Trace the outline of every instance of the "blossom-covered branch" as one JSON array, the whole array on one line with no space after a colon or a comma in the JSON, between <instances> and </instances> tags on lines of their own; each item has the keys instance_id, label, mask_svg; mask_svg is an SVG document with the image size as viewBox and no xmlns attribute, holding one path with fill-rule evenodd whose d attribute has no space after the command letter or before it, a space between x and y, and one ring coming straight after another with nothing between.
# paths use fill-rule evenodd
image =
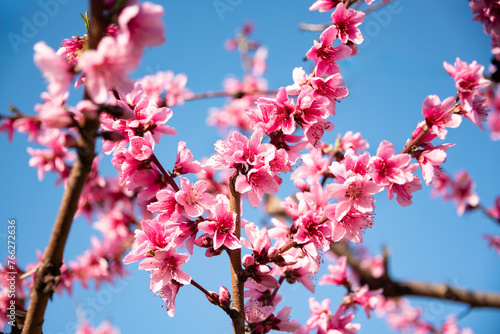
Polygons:
<instances>
[{"instance_id":1,"label":"blossom-covered branch","mask_svg":"<svg viewBox=\"0 0 500 334\"><path fill-rule=\"evenodd\" d=\"M363 268L360 261L350 250L346 242L331 243L330 250L338 256L346 256L348 265L361 277L361 284L367 284L371 290L382 288L384 296L388 297L411 296L417 296L441 299L464 303L474 307L483 307L500 308L500 294L492 292L481 292L461 289L444 284L438 284L410 281L397 281L392 279L386 269L381 277L375 277L370 270ZM387 261L387 255L384 260Z\"/></svg>"},{"instance_id":2,"label":"blossom-covered branch","mask_svg":"<svg viewBox=\"0 0 500 334\"><path fill-rule=\"evenodd\" d=\"M35 283L31 295L31 299L22 334L41 334L46 307L49 299L55 291L60 281L60 271L64 250L74 216L78 208L79 198L91 169L94 158L94 148L99 122L98 118L84 116L80 124L80 133L77 146L78 150L78 157L71 171L48 246L40 263L37 270ZM91 0L90 4L91 12L91 21L88 44L88 49L95 49L102 37L106 28L106 23L103 14L105 5L99 0ZM86 91L86 98L89 98Z\"/></svg>"}]
</instances>

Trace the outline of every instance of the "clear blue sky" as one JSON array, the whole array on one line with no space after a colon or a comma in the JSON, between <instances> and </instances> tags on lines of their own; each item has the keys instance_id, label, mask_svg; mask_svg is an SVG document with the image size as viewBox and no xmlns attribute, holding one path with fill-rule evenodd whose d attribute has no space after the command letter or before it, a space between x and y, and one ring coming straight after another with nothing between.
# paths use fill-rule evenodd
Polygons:
<instances>
[{"instance_id":1,"label":"clear blue sky","mask_svg":"<svg viewBox=\"0 0 500 334\"><path fill-rule=\"evenodd\" d=\"M443 61L454 63L456 56L468 62L475 60L487 66L490 60L490 41L479 22L471 22L472 14L466 0L397 0L397 13L382 11L369 15L361 27L366 40L357 57L339 62L340 69L351 95L337 107L337 116L332 119L336 128L324 137L325 142L333 142L337 134L350 130L361 133L371 144L370 153L375 154L379 141L388 140L401 149L421 117L421 105L427 95L436 94L442 99L455 94L454 82L443 69ZM211 1L162 1L166 11L167 44L147 51L140 67L132 76L136 78L161 70L187 73L188 87L194 92L222 89L222 80L230 74L242 76L239 57L224 50L223 44L244 21L252 21L256 26L255 38L269 48L267 79L271 89L291 84L293 67L311 68L312 63L301 60L320 33L299 31L299 22L322 23L329 20L329 14L307 11L313 1L241 1L232 1L231 10L219 15ZM395 279L414 279L452 284L473 289L500 291L500 260L482 238L483 233L500 234L497 226L478 213L457 217L454 204L430 199L430 189L424 187L415 197L415 205L402 209L395 201L389 202L382 193L376 199L375 227L365 233L365 244L373 253L388 245L392 252L390 270ZM125 333L196 333L221 334L233 332L227 315L207 302L200 292L189 286L182 288L177 299L176 317L169 318L160 298L150 293L148 273L137 270L137 264L131 264L129 278L119 281L115 290L105 286L106 292L82 289L77 282L72 298L55 296L47 310L44 330L46 334L72 333L71 324L77 320L76 307L94 314L93 325L109 319ZM0 45L2 82L0 93L0 112L5 115L10 102L26 113L32 113L45 84L33 62L33 45L42 39L55 49L63 38L83 34L84 30L79 14L87 9L85 1L56 0L57 7L45 7L44 1L27 3L2 0ZM54 188L54 177L48 174L43 182L38 182L36 171L28 166L27 141L23 135L16 134L13 144L8 144L5 134L1 136L0 197L1 219L0 250L6 250L7 219L16 218L18 225L18 256L21 266L36 260L36 250L43 250L46 246L62 193L61 187ZM500 192L498 167L500 162L500 142L490 142L488 134L465 120L460 128L450 130L446 142L458 144L449 150L445 169L452 174L466 168L476 181L476 189L484 205L490 206ZM224 99L187 102L184 107L176 107L170 123L180 133L175 137L165 137L157 147L157 154L167 167L173 165L178 140L186 141L198 160L213 153L213 143L222 136L217 130L204 127L209 107L223 105ZM199 251L184 268L209 290L217 290L220 285L230 286L226 256L206 260ZM499 310L471 310L460 322L461 327L471 327L477 333L497 333L500 323ZM308 298L312 295L300 285L283 288L283 305L293 306L292 317L304 323L309 316ZM438 326L450 312L462 312L467 306L440 301L414 298L412 302L423 307L426 318ZM73 259L91 245L88 237L94 233L85 220L76 220L70 235L65 259ZM355 322L362 323L361 333L392 333L381 319L368 320L362 312L358 312ZM341 288L317 287L316 299L332 298L332 305L337 305L343 293ZM258 223L262 218L261 211L245 207L245 217ZM116 173L107 158L102 160L103 172L108 175ZM14 45L7 37L10 32L24 38ZM73 106L81 95L81 91L72 92ZM292 188L284 188L281 194L287 196ZM87 298L96 299L96 305L92 306ZM24 26L38 24L30 30Z\"/></svg>"}]
</instances>

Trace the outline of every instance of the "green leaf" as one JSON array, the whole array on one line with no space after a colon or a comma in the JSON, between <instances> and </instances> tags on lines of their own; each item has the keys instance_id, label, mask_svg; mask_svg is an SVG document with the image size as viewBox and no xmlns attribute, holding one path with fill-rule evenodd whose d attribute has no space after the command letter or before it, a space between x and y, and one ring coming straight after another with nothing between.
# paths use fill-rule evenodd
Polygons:
<instances>
[{"instance_id":1,"label":"green leaf","mask_svg":"<svg viewBox=\"0 0 500 334\"><path fill-rule=\"evenodd\" d=\"M88 13L88 10L87 12L86 10L85 15L84 15L80 13L81 16L85 24L86 30L88 35L89 32L90 26L90 21Z\"/></svg>"}]
</instances>

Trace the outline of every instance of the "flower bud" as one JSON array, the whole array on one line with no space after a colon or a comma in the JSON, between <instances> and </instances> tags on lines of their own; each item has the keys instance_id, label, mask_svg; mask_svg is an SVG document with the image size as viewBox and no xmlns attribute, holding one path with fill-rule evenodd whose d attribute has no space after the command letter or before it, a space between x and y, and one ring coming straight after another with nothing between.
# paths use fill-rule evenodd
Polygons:
<instances>
[{"instance_id":1,"label":"flower bud","mask_svg":"<svg viewBox=\"0 0 500 334\"><path fill-rule=\"evenodd\" d=\"M255 264L255 261L253 256L248 254L244 256L242 260L242 263L245 268L247 268Z\"/></svg>"},{"instance_id":2,"label":"flower bud","mask_svg":"<svg viewBox=\"0 0 500 334\"><path fill-rule=\"evenodd\" d=\"M223 286L222 285L219 289L219 301L222 307L223 306L230 307L231 300L231 296L227 288Z\"/></svg>"}]
</instances>

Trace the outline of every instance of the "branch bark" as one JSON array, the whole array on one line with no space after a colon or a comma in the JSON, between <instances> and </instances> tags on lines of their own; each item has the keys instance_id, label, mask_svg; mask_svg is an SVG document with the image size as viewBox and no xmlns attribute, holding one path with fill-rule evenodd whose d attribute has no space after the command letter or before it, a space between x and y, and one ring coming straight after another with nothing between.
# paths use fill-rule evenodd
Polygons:
<instances>
[{"instance_id":1,"label":"branch bark","mask_svg":"<svg viewBox=\"0 0 500 334\"><path fill-rule=\"evenodd\" d=\"M361 284L367 284L371 290L382 288L384 296L389 297L396 297L408 295L434 298L464 303L474 307L483 307L500 308L500 294L492 292L483 292L461 289L444 284L440 284L412 281L396 281L390 278L387 267L383 276L379 278L374 278L370 271L361 267L360 262L350 250L347 244L343 242L340 242L331 244L330 248L332 252L339 256L346 256L348 264L359 275L361 280Z\"/></svg>"},{"instance_id":2,"label":"branch bark","mask_svg":"<svg viewBox=\"0 0 500 334\"><path fill-rule=\"evenodd\" d=\"M234 330L234 334L245 334L244 299L244 282L239 281L239 274L242 270L241 249L236 249L234 250L228 250L230 261L231 272L233 308L236 312L234 313L238 315L232 318ZM236 213L235 232L235 236L239 239L241 235L241 226L240 222L241 210L241 194L235 190L235 184L236 178L238 175L238 171L235 171L229 182L230 197L229 195L230 203L230 207L231 211Z\"/></svg>"},{"instance_id":3,"label":"branch bark","mask_svg":"<svg viewBox=\"0 0 500 334\"><path fill-rule=\"evenodd\" d=\"M91 119L83 117L80 127L78 142L78 152L77 159L72 168L51 235L48 246L38 266L35 282L31 294L31 298L22 333L27 334L41 334L46 307L60 281L60 271L64 250L74 216L78 207L78 201L88 176L91 170L94 157L95 140L100 119ZM91 0L90 6L91 12L91 22L89 34L89 49L95 49L99 42L106 28L105 20L103 16L104 4L102 0ZM88 98L86 92L84 98Z\"/></svg>"}]
</instances>

